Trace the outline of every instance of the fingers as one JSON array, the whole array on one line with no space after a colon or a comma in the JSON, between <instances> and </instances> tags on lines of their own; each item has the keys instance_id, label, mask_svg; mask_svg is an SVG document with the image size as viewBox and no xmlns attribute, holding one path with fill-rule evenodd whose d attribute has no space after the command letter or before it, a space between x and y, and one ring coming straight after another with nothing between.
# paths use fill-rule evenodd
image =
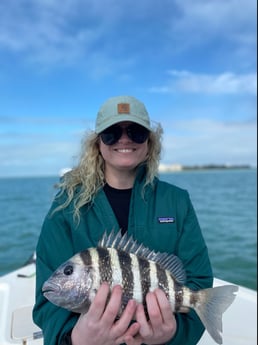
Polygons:
<instances>
[{"instance_id":1,"label":"fingers","mask_svg":"<svg viewBox=\"0 0 258 345\"><path fill-rule=\"evenodd\" d=\"M88 316L93 322L97 322L101 319L105 323L109 324L113 324L118 314L121 304L122 294L122 290L121 286L115 286L110 293L110 287L108 283L103 283L98 290L94 299L90 307L88 312Z\"/></svg>"},{"instance_id":2,"label":"fingers","mask_svg":"<svg viewBox=\"0 0 258 345\"><path fill-rule=\"evenodd\" d=\"M128 345L139 345L143 343L154 344L163 343L170 339L175 334L176 328L176 321L169 302L163 290L157 289L153 292L148 293L146 297L146 302L149 318L147 321L144 308L142 304L137 305L136 301L130 300L120 316L122 296L123 292L121 286L115 286L110 293L109 284L103 283L100 287L86 315L87 334L98 334L99 339L106 339L106 345L108 339L115 344L125 343ZM80 332L86 332L84 327L80 327ZM137 322L132 322L135 318Z\"/></svg>"},{"instance_id":3,"label":"fingers","mask_svg":"<svg viewBox=\"0 0 258 345\"><path fill-rule=\"evenodd\" d=\"M116 339L116 344L126 343L128 345L135 345L142 344L142 339L138 333L140 328L140 324L137 322L133 322L135 323L132 323L124 334L120 337Z\"/></svg>"},{"instance_id":4,"label":"fingers","mask_svg":"<svg viewBox=\"0 0 258 345\"><path fill-rule=\"evenodd\" d=\"M143 342L136 339L140 326L138 323L132 323L136 310L137 304L135 300L130 300L121 315L121 304L123 291L121 286L116 286L110 291L109 284L103 283L100 287L87 313L82 315L78 320L72 332L72 338L75 343L83 339L88 340L94 338L94 344L104 344L109 345L120 344L124 342L124 336L126 335L130 340L130 345L137 345Z\"/></svg>"},{"instance_id":5,"label":"fingers","mask_svg":"<svg viewBox=\"0 0 258 345\"><path fill-rule=\"evenodd\" d=\"M164 343L171 339L174 335L176 331L176 321L169 302L164 292L160 289L156 289L155 291L147 294L146 299L146 303L149 317L149 321L147 319L142 305L137 306L136 317L137 322L141 325L139 333L143 340L142 342L150 344Z\"/></svg>"},{"instance_id":6,"label":"fingers","mask_svg":"<svg viewBox=\"0 0 258 345\"><path fill-rule=\"evenodd\" d=\"M121 308L122 294L122 287L118 285L113 288L110 295L110 288L107 283L103 283L100 287L87 314L91 317L91 321L96 323L101 322L102 327L110 330L110 335L115 338L119 335L126 332L133 318L136 311L137 305L135 300L131 300L127 303L126 307L121 315L117 321L116 320L119 314ZM130 334L136 335L136 325L130 329ZM138 326L137 332L139 328Z\"/></svg>"},{"instance_id":7,"label":"fingers","mask_svg":"<svg viewBox=\"0 0 258 345\"><path fill-rule=\"evenodd\" d=\"M149 317L151 321L151 324L158 325L160 325L163 321L161 311L156 294L153 292L147 293L146 300L148 311Z\"/></svg>"},{"instance_id":8,"label":"fingers","mask_svg":"<svg viewBox=\"0 0 258 345\"><path fill-rule=\"evenodd\" d=\"M139 345L143 344L143 340L141 336L140 337L139 335L135 337L131 336L125 336L124 341L125 344L128 345Z\"/></svg>"},{"instance_id":9,"label":"fingers","mask_svg":"<svg viewBox=\"0 0 258 345\"><path fill-rule=\"evenodd\" d=\"M154 292L156 299L157 303L158 303L162 318L164 323L169 323L174 320L174 315L170 304L164 292L160 289L156 289Z\"/></svg>"},{"instance_id":10,"label":"fingers","mask_svg":"<svg viewBox=\"0 0 258 345\"><path fill-rule=\"evenodd\" d=\"M125 309L119 319L116 323L115 325L117 329L118 329L122 332L124 332L127 330L128 326L132 320L134 316L136 310L137 304L135 300L129 300Z\"/></svg>"},{"instance_id":11,"label":"fingers","mask_svg":"<svg viewBox=\"0 0 258 345\"><path fill-rule=\"evenodd\" d=\"M108 297L110 292L110 288L108 284L107 283L103 283L98 290L96 295L88 311L88 316L93 322L97 322L102 316L104 312L106 305L107 299Z\"/></svg>"},{"instance_id":12,"label":"fingers","mask_svg":"<svg viewBox=\"0 0 258 345\"><path fill-rule=\"evenodd\" d=\"M117 285L112 290L110 298L103 313L102 318L103 321L108 323L109 324L113 324L119 312L121 304L122 296L122 290L121 286Z\"/></svg>"},{"instance_id":13,"label":"fingers","mask_svg":"<svg viewBox=\"0 0 258 345\"><path fill-rule=\"evenodd\" d=\"M140 331L139 331L142 336L142 337L146 337L148 334L149 336L152 331L149 323L147 320L145 313L144 308L142 304L140 304L137 306L136 315L136 319L137 321L140 325Z\"/></svg>"},{"instance_id":14,"label":"fingers","mask_svg":"<svg viewBox=\"0 0 258 345\"><path fill-rule=\"evenodd\" d=\"M152 337L153 334L160 331L161 326L163 322L163 320L158 301L154 292L149 292L146 297L147 311L148 309L149 320L147 320L143 305L139 305L137 308L136 317L141 326L140 330L140 334L141 334L143 338L148 338Z\"/></svg>"}]
</instances>

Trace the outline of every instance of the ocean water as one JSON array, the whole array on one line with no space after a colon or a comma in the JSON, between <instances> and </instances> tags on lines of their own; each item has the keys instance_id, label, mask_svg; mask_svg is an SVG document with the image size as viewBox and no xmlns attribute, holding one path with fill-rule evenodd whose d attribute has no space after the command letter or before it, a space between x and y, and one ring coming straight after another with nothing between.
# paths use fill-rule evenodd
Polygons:
<instances>
[{"instance_id":1,"label":"ocean water","mask_svg":"<svg viewBox=\"0 0 258 345\"><path fill-rule=\"evenodd\" d=\"M214 274L218 278L257 290L257 276L256 272L257 264L257 186L256 169L238 170L223 170L189 171L161 174L160 178L188 190L199 220L208 248ZM43 220L49 208L56 191L53 186L58 181L58 177L48 177L40 178L0 178L0 276L19 267L26 262L35 249Z\"/></svg>"}]
</instances>

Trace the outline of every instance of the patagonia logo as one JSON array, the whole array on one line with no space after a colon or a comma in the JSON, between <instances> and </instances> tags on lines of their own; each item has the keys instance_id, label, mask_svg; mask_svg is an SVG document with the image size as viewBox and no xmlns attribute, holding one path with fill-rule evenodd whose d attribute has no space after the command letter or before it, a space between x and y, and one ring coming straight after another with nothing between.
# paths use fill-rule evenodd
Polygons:
<instances>
[{"instance_id":1,"label":"patagonia logo","mask_svg":"<svg viewBox=\"0 0 258 345\"><path fill-rule=\"evenodd\" d=\"M158 217L158 222L161 223L173 223L175 222L175 218L173 217Z\"/></svg>"}]
</instances>

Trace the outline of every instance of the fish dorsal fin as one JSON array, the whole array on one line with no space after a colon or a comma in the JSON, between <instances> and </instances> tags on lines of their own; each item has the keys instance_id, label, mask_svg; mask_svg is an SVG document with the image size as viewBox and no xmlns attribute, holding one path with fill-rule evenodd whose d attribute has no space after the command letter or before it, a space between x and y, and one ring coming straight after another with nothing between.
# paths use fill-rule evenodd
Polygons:
<instances>
[{"instance_id":1,"label":"fish dorsal fin","mask_svg":"<svg viewBox=\"0 0 258 345\"><path fill-rule=\"evenodd\" d=\"M113 231L108 235L106 231L98 244L99 247L112 248L130 253L154 262L164 269L168 270L176 281L181 284L184 284L186 280L186 276L183 264L177 256L173 254L162 253L151 250L143 245L138 243L133 237L126 234L122 235L121 232L116 233Z\"/></svg>"}]
</instances>

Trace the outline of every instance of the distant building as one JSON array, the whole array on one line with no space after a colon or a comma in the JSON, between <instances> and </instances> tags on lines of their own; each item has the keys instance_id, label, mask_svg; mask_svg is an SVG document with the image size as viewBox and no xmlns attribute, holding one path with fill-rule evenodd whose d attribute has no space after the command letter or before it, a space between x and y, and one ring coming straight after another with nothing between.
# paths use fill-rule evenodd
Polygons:
<instances>
[{"instance_id":1,"label":"distant building","mask_svg":"<svg viewBox=\"0 0 258 345\"><path fill-rule=\"evenodd\" d=\"M162 162L159 166L159 172L170 172L179 171L183 170L183 166L180 164L162 164Z\"/></svg>"}]
</instances>

